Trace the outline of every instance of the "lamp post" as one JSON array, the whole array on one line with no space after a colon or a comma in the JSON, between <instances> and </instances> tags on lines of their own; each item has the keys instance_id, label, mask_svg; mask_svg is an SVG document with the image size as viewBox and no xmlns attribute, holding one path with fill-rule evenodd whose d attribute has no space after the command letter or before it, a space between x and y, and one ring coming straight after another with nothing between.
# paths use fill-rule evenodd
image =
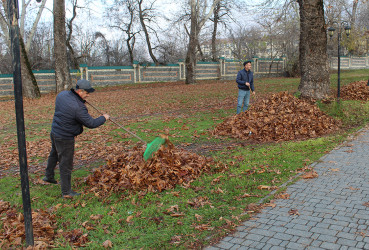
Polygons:
<instances>
[{"instance_id":1,"label":"lamp post","mask_svg":"<svg viewBox=\"0 0 369 250\"><path fill-rule=\"evenodd\" d=\"M337 102L341 101L340 100L340 49L341 33L343 26L347 37L350 35L351 27L350 27L348 22L346 21L342 21L341 23L337 22L333 22L331 27L328 28L328 32L331 39L333 35L335 30L336 30L333 26L335 23L338 27L338 71L337 94Z\"/></svg>"},{"instance_id":2,"label":"lamp post","mask_svg":"<svg viewBox=\"0 0 369 250\"><path fill-rule=\"evenodd\" d=\"M15 102L16 121L18 144L19 162L21 182L22 195L26 242L27 246L33 246L34 244L33 230L32 219L31 202L29 188L29 183L27 163L26 141L24 120L23 99L22 87L21 70L19 40L20 38L18 22L19 17L18 0L7 0L8 9L9 31L11 40L11 44L13 73L13 78Z\"/></svg>"}]
</instances>

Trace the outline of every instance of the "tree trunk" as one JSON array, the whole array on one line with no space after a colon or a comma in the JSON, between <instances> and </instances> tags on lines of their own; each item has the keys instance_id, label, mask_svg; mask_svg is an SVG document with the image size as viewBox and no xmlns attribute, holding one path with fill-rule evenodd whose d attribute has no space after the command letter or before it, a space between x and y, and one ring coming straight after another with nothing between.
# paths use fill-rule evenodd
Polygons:
<instances>
[{"instance_id":1,"label":"tree trunk","mask_svg":"<svg viewBox=\"0 0 369 250\"><path fill-rule=\"evenodd\" d=\"M197 14L194 6L192 4L191 19L191 28L189 38L189 43L185 61L186 65L186 79L185 83L188 84L192 84L196 82L196 51L198 42L197 41L197 28L198 24L197 19Z\"/></svg>"},{"instance_id":2,"label":"tree trunk","mask_svg":"<svg viewBox=\"0 0 369 250\"><path fill-rule=\"evenodd\" d=\"M329 69L327 51L327 38L324 15L323 0L298 0L300 8L300 45L299 49L300 53L301 81L298 89L301 93L301 97L305 98L322 99L328 95L330 90L330 86Z\"/></svg>"},{"instance_id":3,"label":"tree trunk","mask_svg":"<svg viewBox=\"0 0 369 250\"><path fill-rule=\"evenodd\" d=\"M218 58L217 56L216 45L217 28L219 20L219 16L220 6L221 8L220 3L218 3L215 8L214 11L214 23L212 37L212 61L216 62Z\"/></svg>"},{"instance_id":4,"label":"tree trunk","mask_svg":"<svg viewBox=\"0 0 369 250\"><path fill-rule=\"evenodd\" d=\"M133 49L130 42L131 39L135 39L131 37L130 38L126 40L127 47L129 52L129 56L131 65L133 65L134 57L133 53Z\"/></svg>"},{"instance_id":5,"label":"tree trunk","mask_svg":"<svg viewBox=\"0 0 369 250\"><path fill-rule=\"evenodd\" d=\"M200 60L204 61L205 60L204 55L202 51L201 46L198 38L197 41L197 52L198 50Z\"/></svg>"},{"instance_id":6,"label":"tree trunk","mask_svg":"<svg viewBox=\"0 0 369 250\"><path fill-rule=\"evenodd\" d=\"M38 87L36 79L32 71L25 48L25 45L22 37L20 37L20 43L21 63L21 67L22 71L21 75L22 81L22 88L23 96L29 98L40 98L41 96L40 91Z\"/></svg>"},{"instance_id":7,"label":"tree trunk","mask_svg":"<svg viewBox=\"0 0 369 250\"><path fill-rule=\"evenodd\" d=\"M351 27L351 29L354 29L355 24L356 20L357 7L358 5L358 0L353 0L352 14L350 23Z\"/></svg>"},{"instance_id":8,"label":"tree trunk","mask_svg":"<svg viewBox=\"0 0 369 250\"><path fill-rule=\"evenodd\" d=\"M65 0L54 0L53 6L54 24L54 46L55 68L56 92L59 92L71 88L72 85L70 77L70 73L68 65L66 45L66 38L65 15Z\"/></svg>"},{"instance_id":9,"label":"tree trunk","mask_svg":"<svg viewBox=\"0 0 369 250\"><path fill-rule=\"evenodd\" d=\"M79 64L73 48L70 42L72 37L73 29L73 22L76 17L77 13L76 12L77 8L77 4L78 0L74 0L76 1L73 1L73 11L72 18L68 21L67 26L69 30L66 40L66 45L69 51L70 59L72 64L72 68L74 69L78 69L79 68Z\"/></svg>"},{"instance_id":10,"label":"tree trunk","mask_svg":"<svg viewBox=\"0 0 369 250\"><path fill-rule=\"evenodd\" d=\"M139 17L141 25L145 35L147 47L148 47L148 51L150 55L150 56L155 64L158 64L158 61L153 53L150 40L149 34L146 27L144 20L142 6L142 0L140 0L139 3Z\"/></svg>"}]
</instances>

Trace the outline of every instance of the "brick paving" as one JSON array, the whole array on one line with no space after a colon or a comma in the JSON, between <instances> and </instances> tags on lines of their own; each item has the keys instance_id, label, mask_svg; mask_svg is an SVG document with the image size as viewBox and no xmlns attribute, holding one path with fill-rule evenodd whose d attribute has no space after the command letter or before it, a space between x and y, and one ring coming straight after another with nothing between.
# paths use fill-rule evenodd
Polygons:
<instances>
[{"instance_id":1,"label":"brick paving","mask_svg":"<svg viewBox=\"0 0 369 250\"><path fill-rule=\"evenodd\" d=\"M318 162L314 163L314 169L320 176L313 179L302 179L289 186L286 191L290 195L290 199L281 199L275 200L276 207L267 207L253 219L245 222L237 228L235 233L226 237L216 244L205 248L206 250L229 249L266 249L270 250L279 249L337 249L341 250L348 249L369 249L369 127L358 132L352 140L346 142L323 157ZM289 215L290 209L296 209L300 215Z\"/></svg>"}]
</instances>

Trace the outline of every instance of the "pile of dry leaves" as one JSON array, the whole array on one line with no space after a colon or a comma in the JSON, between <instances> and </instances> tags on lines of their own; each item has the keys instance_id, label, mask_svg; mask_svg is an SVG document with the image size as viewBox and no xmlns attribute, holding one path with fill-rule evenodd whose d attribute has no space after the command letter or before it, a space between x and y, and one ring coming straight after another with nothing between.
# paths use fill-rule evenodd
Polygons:
<instances>
[{"instance_id":1,"label":"pile of dry leaves","mask_svg":"<svg viewBox=\"0 0 369 250\"><path fill-rule=\"evenodd\" d=\"M188 184L199 176L204 172L221 171L225 169L224 165L214 162L211 158L198 155L181 149L175 148L173 144L167 140L165 145L162 145L152 158L145 162L143 158L144 149L136 147L117 156L108 160L107 166L102 166L94 171L91 175L86 178L86 183L90 186L90 190L99 196L104 196L109 193L123 191L127 189L132 190L146 190L152 192L162 191L174 188L178 184Z\"/></svg>"},{"instance_id":2,"label":"pile of dry leaves","mask_svg":"<svg viewBox=\"0 0 369 250\"><path fill-rule=\"evenodd\" d=\"M0 218L2 222L2 228L0 228L0 249L22 249L26 238L25 231L25 227L23 213L19 212L15 206L11 206L9 202L0 200ZM55 239L57 236L56 215L48 211L41 209L37 209L32 212L32 219L34 242L34 246L26 249L46 249L58 247L54 245ZM81 229L74 229L76 230L68 231L58 230L59 238L61 234L71 245L78 247L84 247L89 242L87 233L83 233ZM52 209L58 209L61 205L60 203Z\"/></svg>"},{"instance_id":3,"label":"pile of dry leaves","mask_svg":"<svg viewBox=\"0 0 369 250\"><path fill-rule=\"evenodd\" d=\"M369 86L367 86L367 81L357 81L359 82L354 82L349 84L349 85L344 86L341 91L341 95L342 99L349 100L357 100L368 101L369 99Z\"/></svg>"},{"instance_id":4,"label":"pile of dry leaves","mask_svg":"<svg viewBox=\"0 0 369 250\"><path fill-rule=\"evenodd\" d=\"M268 98L262 100L255 104L247 111L234 116L227 119L216 127L213 132L214 135L224 135L231 136L235 138L246 139L253 139L261 142L299 140L304 139L317 137L339 130L339 122L319 110L319 108L306 101L297 98L286 92L281 92L272 95Z\"/></svg>"},{"instance_id":5,"label":"pile of dry leaves","mask_svg":"<svg viewBox=\"0 0 369 250\"><path fill-rule=\"evenodd\" d=\"M3 223L3 227L0 231L0 249L10 249L22 246L24 242L25 238L25 229L23 213L18 212L15 207L12 206L7 202L0 200L0 213L1 219ZM35 241L35 247L39 247L36 249L45 249L53 246L53 241L55 237L55 228L56 230L55 222L56 224L55 216L43 210L40 209L32 212L33 233Z\"/></svg>"}]
</instances>

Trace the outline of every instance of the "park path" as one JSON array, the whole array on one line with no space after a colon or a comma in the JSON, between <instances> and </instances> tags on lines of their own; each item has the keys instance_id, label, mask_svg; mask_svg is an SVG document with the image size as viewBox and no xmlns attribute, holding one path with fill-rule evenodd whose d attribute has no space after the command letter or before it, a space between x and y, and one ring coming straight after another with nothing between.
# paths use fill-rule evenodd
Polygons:
<instances>
[{"instance_id":1,"label":"park path","mask_svg":"<svg viewBox=\"0 0 369 250\"><path fill-rule=\"evenodd\" d=\"M275 200L276 207L267 207L252 219L243 223L235 233L226 237L216 244L205 248L206 250L229 249L294 249L298 250L305 249L369 249L369 127L361 130L351 139L321 158L318 162L314 163L314 170L318 173L319 177L312 179L302 179L289 186L286 191L290 195L289 199L281 199Z\"/></svg>"}]
</instances>

